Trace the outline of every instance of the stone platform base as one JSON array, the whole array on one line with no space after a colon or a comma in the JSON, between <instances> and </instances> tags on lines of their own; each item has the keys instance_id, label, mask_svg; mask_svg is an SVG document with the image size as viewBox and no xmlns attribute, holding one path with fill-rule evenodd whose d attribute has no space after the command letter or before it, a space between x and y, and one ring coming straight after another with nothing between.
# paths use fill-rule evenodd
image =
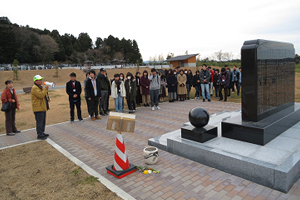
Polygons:
<instances>
[{"instance_id":1,"label":"stone platform base","mask_svg":"<svg viewBox=\"0 0 300 200\"><path fill-rule=\"evenodd\" d=\"M249 143L221 137L215 138L204 143L201 143L181 138L181 130L177 130L148 140L148 144L159 148L174 154L187 158L200 163L226 172L246 179L271 188L287 193L292 186L298 179L300 175L300 123L297 123L264 146ZM224 112L219 114L211 116L209 124L218 127L220 126L221 122L229 118L239 115L240 112Z\"/></svg>"},{"instance_id":2,"label":"stone platform base","mask_svg":"<svg viewBox=\"0 0 300 200\"><path fill-rule=\"evenodd\" d=\"M222 136L228 138L247 142L260 145L264 145L266 144L300 121L300 103L295 103L294 105L287 108L262 120L258 121L259 122L243 121L241 119L241 115L231 118L222 122Z\"/></svg>"}]
</instances>

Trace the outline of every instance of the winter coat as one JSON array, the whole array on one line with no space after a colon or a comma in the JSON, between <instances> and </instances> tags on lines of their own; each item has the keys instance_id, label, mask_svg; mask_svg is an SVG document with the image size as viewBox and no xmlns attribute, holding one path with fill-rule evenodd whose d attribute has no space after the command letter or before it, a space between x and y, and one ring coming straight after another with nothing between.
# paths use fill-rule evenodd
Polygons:
<instances>
[{"instance_id":1,"label":"winter coat","mask_svg":"<svg viewBox=\"0 0 300 200\"><path fill-rule=\"evenodd\" d=\"M195 74L193 78L193 85L194 87L202 85L201 84L200 79L200 75Z\"/></svg>"},{"instance_id":2,"label":"winter coat","mask_svg":"<svg viewBox=\"0 0 300 200\"><path fill-rule=\"evenodd\" d=\"M220 79L219 81L220 75L219 73L219 75L215 74L214 73L213 80L213 85L214 87L218 87L220 86L216 84L219 83Z\"/></svg>"},{"instance_id":3,"label":"winter coat","mask_svg":"<svg viewBox=\"0 0 300 200\"><path fill-rule=\"evenodd\" d=\"M192 74L187 73L186 75L187 79L186 84L187 84L191 85L192 83Z\"/></svg>"},{"instance_id":4,"label":"winter coat","mask_svg":"<svg viewBox=\"0 0 300 200\"><path fill-rule=\"evenodd\" d=\"M74 100L79 99L80 101L80 97L82 90L82 88L80 82L75 80L75 85L73 88L73 84L71 80L68 83L67 81L66 88L66 92L69 96L69 100ZM73 98L73 94L74 95L77 94L77 98ZM75 88L75 92L74 90Z\"/></svg>"},{"instance_id":5,"label":"winter coat","mask_svg":"<svg viewBox=\"0 0 300 200\"><path fill-rule=\"evenodd\" d=\"M231 71L232 79L231 78L232 82L239 81L240 72L237 70L234 71L234 70Z\"/></svg>"},{"instance_id":6,"label":"winter coat","mask_svg":"<svg viewBox=\"0 0 300 200\"><path fill-rule=\"evenodd\" d=\"M12 95L9 88L7 88L2 92L1 96L1 100L3 104L7 102L8 100L11 104L12 106ZM20 105L18 101L18 99L14 88L13 91L15 98L16 107L19 111L19 105Z\"/></svg>"},{"instance_id":7,"label":"winter coat","mask_svg":"<svg viewBox=\"0 0 300 200\"><path fill-rule=\"evenodd\" d=\"M168 92L176 92L177 78L173 75L168 75L167 78L167 82ZM174 86L171 85L175 84L174 85Z\"/></svg>"},{"instance_id":8,"label":"winter coat","mask_svg":"<svg viewBox=\"0 0 300 200\"><path fill-rule=\"evenodd\" d=\"M219 81L220 85L224 85L223 86L228 88L230 85L230 76L228 72L226 70L225 74L221 73L220 72Z\"/></svg>"},{"instance_id":9,"label":"winter coat","mask_svg":"<svg viewBox=\"0 0 300 200\"><path fill-rule=\"evenodd\" d=\"M101 90L105 91L109 91L110 89L110 83L109 79L100 73L99 73L97 77L100 82L101 88Z\"/></svg>"},{"instance_id":10,"label":"winter coat","mask_svg":"<svg viewBox=\"0 0 300 200\"><path fill-rule=\"evenodd\" d=\"M111 91L111 97L114 98L118 98L118 95L117 86L115 82L115 81L112 82ZM126 97L126 92L124 84L124 81L121 81L120 88L120 96L122 97Z\"/></svg>"},{"instance_id":11,"label":"winter coat","mask_svg":"<svg viewBox=\"0 0 300 200\"><path fill-rule=\"evenodd\" d=\"M144 78L144 77L143 75L140 79L141 89L141 94L144 95L149 95L150 85L150 80L148 78ZM148 88L145 87L148 86Z\"/></svg>"},{"instance_id":12,"label":"winter coat","mask_svg":"<svg viewBox=\"0 0 300 200\"><path fill-rule=\"evenodd\" d=\"M136 82L135 80L133 81L132 82L127 79L125 82L125 83L126 99L132 101L134 101L136 98L137 93L136 90L137 92L136 87Z\"/></svg>"},{"instance_id":13,"label":"winter coat","mask_svg":"<svg viewBox=\"0 0 300 200\"><path fill-rule=\"evenodd\" d=\"M38 85L34 84L31 90L31 94L32 108L33 112L42 112L47 111L49 107L48 106L48 92L46 88L40 87Z\"/></svg>"},{"instance_id":14,"label":"winter coat","mask_svg":"<svg viewBox=\"0 0 300 200\"><path fill-rule=\"evenodd\" d=\"M178 74L177 77L177 83L178 81L177 88L177 94L180 95L187 94L186 82L187 78L185 74Z\"/></svg>"},{"instance_id":15,"label":"winter coat","mask_svg":"<svg viewBox=\"0 0 300 200\"><path fill-rule=\"evenodd\" d=\"M210 71L208 69L205 71L202 69L200 73L200 80L201 84L206 84L210 83L211 77ZM202 82L205 80L206 80L206 82Z\"/></svg>"},{"instance_id":16,"label":"winter coat","mask_svg":"<svg viewBox=\"0 0 300 200\"><path fill-rule=\"evenodd\" d=\"M94 88L92 81L94 81L90 78L88 79L86 83L86 91L87 95L86 93L87 98L92 98L99 97L100 99L101 95L101 86L100 82L96 76L95 78L96 87L97 91L97 95L95 95Z\"/></svg>"},{"instance_id":17,"label":"winter coat","mask_svg":"<svg viewBox=\"0 0 300 200\"><path fill-rule=\"evenodd\" d=\"M210 75L211 79L210 82L213 82L214 78L214 74L215 74L213 70L210 70L210 73L211 77Z\"/></svg>"}]
</instances>

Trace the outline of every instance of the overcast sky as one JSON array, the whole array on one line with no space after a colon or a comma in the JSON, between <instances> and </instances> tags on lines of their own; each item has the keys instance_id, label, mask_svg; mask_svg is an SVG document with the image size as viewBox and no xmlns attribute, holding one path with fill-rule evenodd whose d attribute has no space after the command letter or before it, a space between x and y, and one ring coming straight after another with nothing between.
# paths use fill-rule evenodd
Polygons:
<instances>
[{"instance_id":1,"label":"overcast sky","mask_svg":"<svg viewBox=\"0 0 300 200\"><path fill-rule=\"evenodd\" d=\"M60 0L45 1L37 0L16 0L12 1L1 1L0 16L7 16L12 22L23 26L28 25L34 28L53 30L58 30L61 35L67 33L72 34L77 37L82 32L87 32L94 42L96 37L107 38L110 34L117 38L136 39L145 62L155 55L163 54L165 58L169 52L180 55L186 51L190 54L195 53L200 53L202 59L217 51L232 52L237 58L240 54L240 50L245 40L262 39L289 42L293 43L298 54L300 53L300 0L254 0L250 1L234 0L212 0L208 1L192 0L181 1L159 0L144 1L140 0L96 0L86 0L82 1Z\"/></svg>"}]
</instances>

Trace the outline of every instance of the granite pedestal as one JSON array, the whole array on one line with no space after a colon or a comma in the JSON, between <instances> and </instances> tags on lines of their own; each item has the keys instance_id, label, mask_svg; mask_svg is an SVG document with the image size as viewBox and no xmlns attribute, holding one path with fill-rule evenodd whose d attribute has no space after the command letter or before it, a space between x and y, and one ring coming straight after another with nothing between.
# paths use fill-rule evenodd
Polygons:
<instances>
[{"instance_id":1,"label":"granite pedestal","mask_svg":"<svg viewBox=\"0 0 300 200\"><path fill-rule=\"evenodd\" d=\"M185 126L181 128L181 137L187 139L202 143L212 139L218 136L218 132L217 127L207 125L201 128L197 128L192 125L188 125L190 126Z\"/></svg>"},{"instance_id":2,"label":"granite pedestal","mask_svg":"<svg viewBox=\"0 0 300 200\"><path fill-rule=\"evenodd\" d=\"M196 142L191 140L185 139L181 137L181 129L153 138L148 140L148 144L159 148L174 154L187 158L200 163L263 185L283 192L287 193L300 176L300 124L299 122L284 131L284 132L264 146L236 140L222 137L215 138L203 143ZM225 112L211 116L209 125L217 127L221 125L221 122L233 118L241 114L239 110L238 112Z\"/></svg>"},{"instance_id":3,"label":"granite pedestal","mask_svg":"<svg viewBox=\"0 0 300 200\"><path fill-rule=\"evenodd\" d=\"M225 137L238 140L260 145L264 145L266 144L294 125L300 121L300 104L296 104L289 107L257 122L247 121L243 121L241 115L234 117L222 122L222 136Z\"/></svg>"}]
</instances>

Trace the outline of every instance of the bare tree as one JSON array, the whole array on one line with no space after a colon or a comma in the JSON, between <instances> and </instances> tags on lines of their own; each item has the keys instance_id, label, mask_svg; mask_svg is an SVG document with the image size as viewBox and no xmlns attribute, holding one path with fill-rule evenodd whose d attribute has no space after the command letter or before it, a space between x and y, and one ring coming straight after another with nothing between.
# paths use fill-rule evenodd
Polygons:
<instances>
[{"instance_id":1,"label":"bare tree","mask_svg":"<svg viewBox=\"0 0 300 200\"><path fill-rule=\"evenodd\" d=\"M41 47L39 51L41 57L43 62L48 61L54 60L53 59L55 51L56 53L59 49L58 46L54 39L50 36L48 35L40 35L39 38L41 45Z\"/></svg>"},{"instance_id":2,"label":"bare tree","mask_svg":"<svg viewBox=\"0 0 300 200\"><path fill-rule=\"evenodd\" d=\"M233 57L233 56L232 52L225 52L225 54L224 52L222 56L223 58L223 59L227 61L231 61Z\"/></svg>"},{"instance_id":3,"label":"bare tree","mask_svg":"<svg viewBox=\"0 0 300 200\"><path fill-rule=\"evenodd\" d=\"M58 77L58 71L59 65L58 61L54 61L55 67L55 73L54 77Z\"/></svg>"},{"instance_id":4,"label":"bare tree","mask_svg":"<svg viewBox=\"0 0 300 200\"><path fill-rule=\"evenodd\" d=\"M19 61L16 59L14 59L13 63L13 67L14 79L17 80L18 80L18 73L19 75L18 69Z\"/></svg>"},{"instance_id":5,"label":"bare tree","mask_svg":"<svg viewBox=\"0 0 300 200\"><path fill-rule=\"evenodd\" d=\"M197 58L196 56L196 62L200 62L201 61L200 56L201 58L201 54L198 54Z\"/></svg>"},{"instance_id":6,"label":"bare tree","mask_svg":"<svg viewBox=\"0 0 300 200\"><path fill-rule=\"evenodd\" d=\"M174 57L174 53L168 53L167 57L165 58L168 59Z\"/></svg>"},{"instance_id":7,"label":"bare tree","mask_svg":"<svg viewBox=\"0 0 300 200\"><path fill-rule=\"evenodd\" d=\"M163 54L159 54L158 56L158 60L159 62L163 62L164 60Z\"/></svg>"},{"instance_id":8,"label":"bare tree","mask_svg":"<svg viewBox=\"0 0 300 200\"><path fill-rule=\"evenodd\" d=\"M222 61L223 55L222 50L221 50L217 52L214 52L212 55L213 59L220 61Z\"/></svg>"},{"instance_id":9,"label":"bare tree","mask_svg":"<svg viewBox=\"0 0 300 200\"><path fill-rule=\"evenodd\" d=\"M158 59L156 54L153 58L153 62L157 62Z\"/></svg>"}]
</instances>

